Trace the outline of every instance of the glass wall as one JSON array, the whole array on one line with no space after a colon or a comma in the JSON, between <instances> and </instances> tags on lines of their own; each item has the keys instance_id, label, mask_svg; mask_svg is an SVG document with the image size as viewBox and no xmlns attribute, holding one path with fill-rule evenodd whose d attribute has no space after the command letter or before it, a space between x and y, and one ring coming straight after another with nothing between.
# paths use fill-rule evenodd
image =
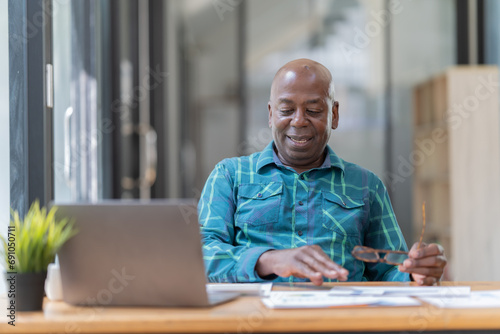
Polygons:
<instances>
[{"instance_id":1,"label":"glass wall","mask_svg":"<svg viewBox=\"0 0 500 334\"><path fill-rule=\"evenodd\" d=\"M71 81L71 61L72 57L71 42L71 6L70 2L54 1L54 15L52 15L54 36L53 40L54 96L53 120L54 158L54 196L56 201L71 200L75 195L71 187L70 150L69 135L72 112L71 105L71 85L67 84Z\"/></svg>"},{"instance_id":2,"label":"glass wall","mask_svg":"<svg viewBox=\"0 0 500 334\"><path fill-rule=\"evenodd\" d=\"M485 3L485 47L485 63L490 64L495 64L500 65L500 20L498 19L500 16L500 2L493 0L486 0Z\"/></svg>"},{"instance_id":3,"label":"glass wall","mask_svg":"<svg viewBox=\"0 0 500 334\"><path fill-rule=\"evenodd\" d=\"M0 49L5 50L0 53L0 142L3 142L0 146L0 230L3 236L6 233L10 215L10 168L9 135L9 57L8 46L8 1L0 1ZM4 293L4 280L1 280L0 287L0 294Z\"/></svg>"},{"instance_id":4,"label":"glass wall","mask_svg":"<svg viewBox=\"0 0 500 334\"><path fill-rule=\"evenodd\" d=\"M429 78L438 74L456 63L456 41L455 0L440 1L426 0L419 1L400 1L398 14L393 16L392 25L390 33L390 52L386 55L390 60L391 85L390 89L390 107L392 123L391 150L389 169L384 173L391 172L393 177L385 177L385 184L391 191L391 200L399 223L408 242L413 243L418 236L412 236L411 230L412 210L412 192L413 172L409 173L403 168L410 159L413 148L413 88L418 84ZM421 20L425 16L425 24Z\"/></svg>"},{"instance_id":5,"label":"glass wall","mask_svg":"<svg viewBox=\"0 0 500 334\"><path fill-rule=\"evenodd\" d=\"M54 165L54 198L57 202L68 201L95 201L103 198L104 186L102 179L104 154L103 149L104 141L110 130L110 125L102 116L103 105L102 100L103 92L107 92L107 88L101 81L102 70L107 64L103 62L100 44L106 32L101 26L103 12L107 7L107 1L95 1L75 2L54 0L52 20L53 28L54 107L53 111Z\"/></svg>"},{"instance_id":6,"label":"glass wall","mask_svg":"<svg viewBox=\"0 0 500 334\"><path fill-rule=\"evenodd\" d=\"M236 155L241 138L238 125L241 118L239 82L239 63L238 52L242 42L239 38L238 31L241 27L239 12L239 4L223 7L217 7L218 2L197 0L183 2L182 12L183 16L180 26L183 49L181 60L183 70L179 79L182 83L183 91L182 127L188 132L184 136L182 159L185 164L182 168L182 193L186 196L190 197L199 195L207 176L218 162L226 157Z\"/></svg>"},{"instance_id":7,"label":"glass wall","mask_svg":"<svg viewBox=\"0 0 500 334\"><path fill-rule=\"evenodd\" d=\"M0 48L5 51L0 52L0 140L2 144L0 148L0 231L4 232L9 220L10 212L9 206L10 200L10 190L9 141L9 57L8 46L8 2L3 0L0 4Z\"/></svg>"}]
</instances>

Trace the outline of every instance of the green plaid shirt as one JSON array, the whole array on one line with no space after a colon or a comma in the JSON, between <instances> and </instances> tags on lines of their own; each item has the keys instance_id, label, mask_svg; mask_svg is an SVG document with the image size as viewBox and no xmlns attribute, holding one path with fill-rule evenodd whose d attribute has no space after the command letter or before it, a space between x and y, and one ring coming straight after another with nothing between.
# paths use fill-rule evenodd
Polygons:
<instances>
[{"instance_id":1,"label":"green plaid shirt","mask_svg":"<svg viewBox=\"0 0 500 334\"><path fill-rule=\"evenodd\" d=\"M379 249L408 250L395 217L386 188L375 174L359 166L340 159L329 146L323 166L299 174L291 168L284 166L275 153L272 142L262 151L249 156L226 159L217 164L207 181L198 204L199 221L202 235L204 258L207 277L210 282L257 282L265 280L255 272L256 261L263 252L274 249L287 249L310 245L319 245L332 260L348 270L350 281L378 280L391 281L409 281L409 275L398 271L397 267L381 263L367 263L354 259L350 252L357 244ZM295 277L285 278L274 276L275 281L308 281Z\"/></svg>"}]
</instances>

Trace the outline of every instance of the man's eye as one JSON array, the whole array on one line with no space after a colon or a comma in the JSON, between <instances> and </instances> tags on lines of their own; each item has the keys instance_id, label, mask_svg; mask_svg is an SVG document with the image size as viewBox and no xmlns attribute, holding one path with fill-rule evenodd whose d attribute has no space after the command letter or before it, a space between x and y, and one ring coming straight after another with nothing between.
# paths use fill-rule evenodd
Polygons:
<instances>
[{"instance_id":1,"label":"man's eye","mask_svg":"<svg viewBox=\"0 0 500 334\"><path fill-rule=\"evenodd\" d=\"M281 113L291 113L294 111L290 109L285 109L287 110L281 110Z\"/></svg>"},{"instance_id":2,"label":"man's eye","mask_svg":"<svg viewBox=\"0 0 500 334\"><path fill-rule=\"evenodd\" d=\"M309 113L316 114L321 112L321 110L307 110Z\"/></svg>"}]
</instances>

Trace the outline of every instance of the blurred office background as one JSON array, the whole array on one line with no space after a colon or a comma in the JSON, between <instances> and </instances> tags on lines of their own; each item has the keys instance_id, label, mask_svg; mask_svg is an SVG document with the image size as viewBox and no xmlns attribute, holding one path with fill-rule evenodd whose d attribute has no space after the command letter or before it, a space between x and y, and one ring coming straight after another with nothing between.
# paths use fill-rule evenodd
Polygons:
<instances>
[{"instance_id":1,"label":"blurred office background","mask_svg":"<svg viewBox=\"0 0 500 334\"><path fill-rule=\"evenodd\" d=\"M37 165L46 175L44 184L38 184L12 168L9 152L9 58L5 51L0 54L0 136L4 145L0 146L1 203L2 227L7 224L10 205L23 210L32 199L64 201L96 201L107 198L143 198L198 197L209 173L220 160L261 150L271 141L267 108L270 85L276 69L294 58L311 58L322 63L332 71L336 86L336 98L340 104L340 124L329 143L341 157L372 170L384 180L390 192L393 205L404 234L410 243L417 238L412 232L412 174L397 173L403 161L408 161L413 148L412 91L415 85L457 64L499 64L500 4L494 0L251 0L90 0L78 1L56 0L30 0L27 11L25 1L0 1L0 41L3 50L8 50L8 25L24 10L35 19L25 42L28 47L41 37L44 44L43 56L52 66L53 92L40 99L46 103L38 108L51 114L41 136L52 139L49 147L35 134L25 134L25 142L38 145L39 161L25 159L29 169ZM10 97L10 104L29 99L32 89L22 96ZM46 24L36 24L36 12L44 12ZM47 81L44 75L37 77L41 88ZM53 107L45 105L52 95Z\"/></svg>"}]
</instances>

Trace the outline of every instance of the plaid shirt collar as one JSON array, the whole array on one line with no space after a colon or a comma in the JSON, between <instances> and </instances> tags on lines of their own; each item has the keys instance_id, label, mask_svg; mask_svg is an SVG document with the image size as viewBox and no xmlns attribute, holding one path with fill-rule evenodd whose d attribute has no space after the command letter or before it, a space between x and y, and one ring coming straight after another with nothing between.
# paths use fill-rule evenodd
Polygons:
<instances>
[{"instance_id":1,"label":"plaid shirt collar","mask_svg":"<svg viewBox=\"0 0 500 334\"><path fill-rule=\"evenodd\" d=\"M271 141L261 153L258 159L257 164L257 173L262 168L270 164L274 164L279 167L284 167L283 163L279 159L274 149L274 141ZM326 147L326 156L323 164L316 169L333 168L337 168L344 172L344 164L342 160L335 153L328 144Z\"/></svg>"}]
</instances>

